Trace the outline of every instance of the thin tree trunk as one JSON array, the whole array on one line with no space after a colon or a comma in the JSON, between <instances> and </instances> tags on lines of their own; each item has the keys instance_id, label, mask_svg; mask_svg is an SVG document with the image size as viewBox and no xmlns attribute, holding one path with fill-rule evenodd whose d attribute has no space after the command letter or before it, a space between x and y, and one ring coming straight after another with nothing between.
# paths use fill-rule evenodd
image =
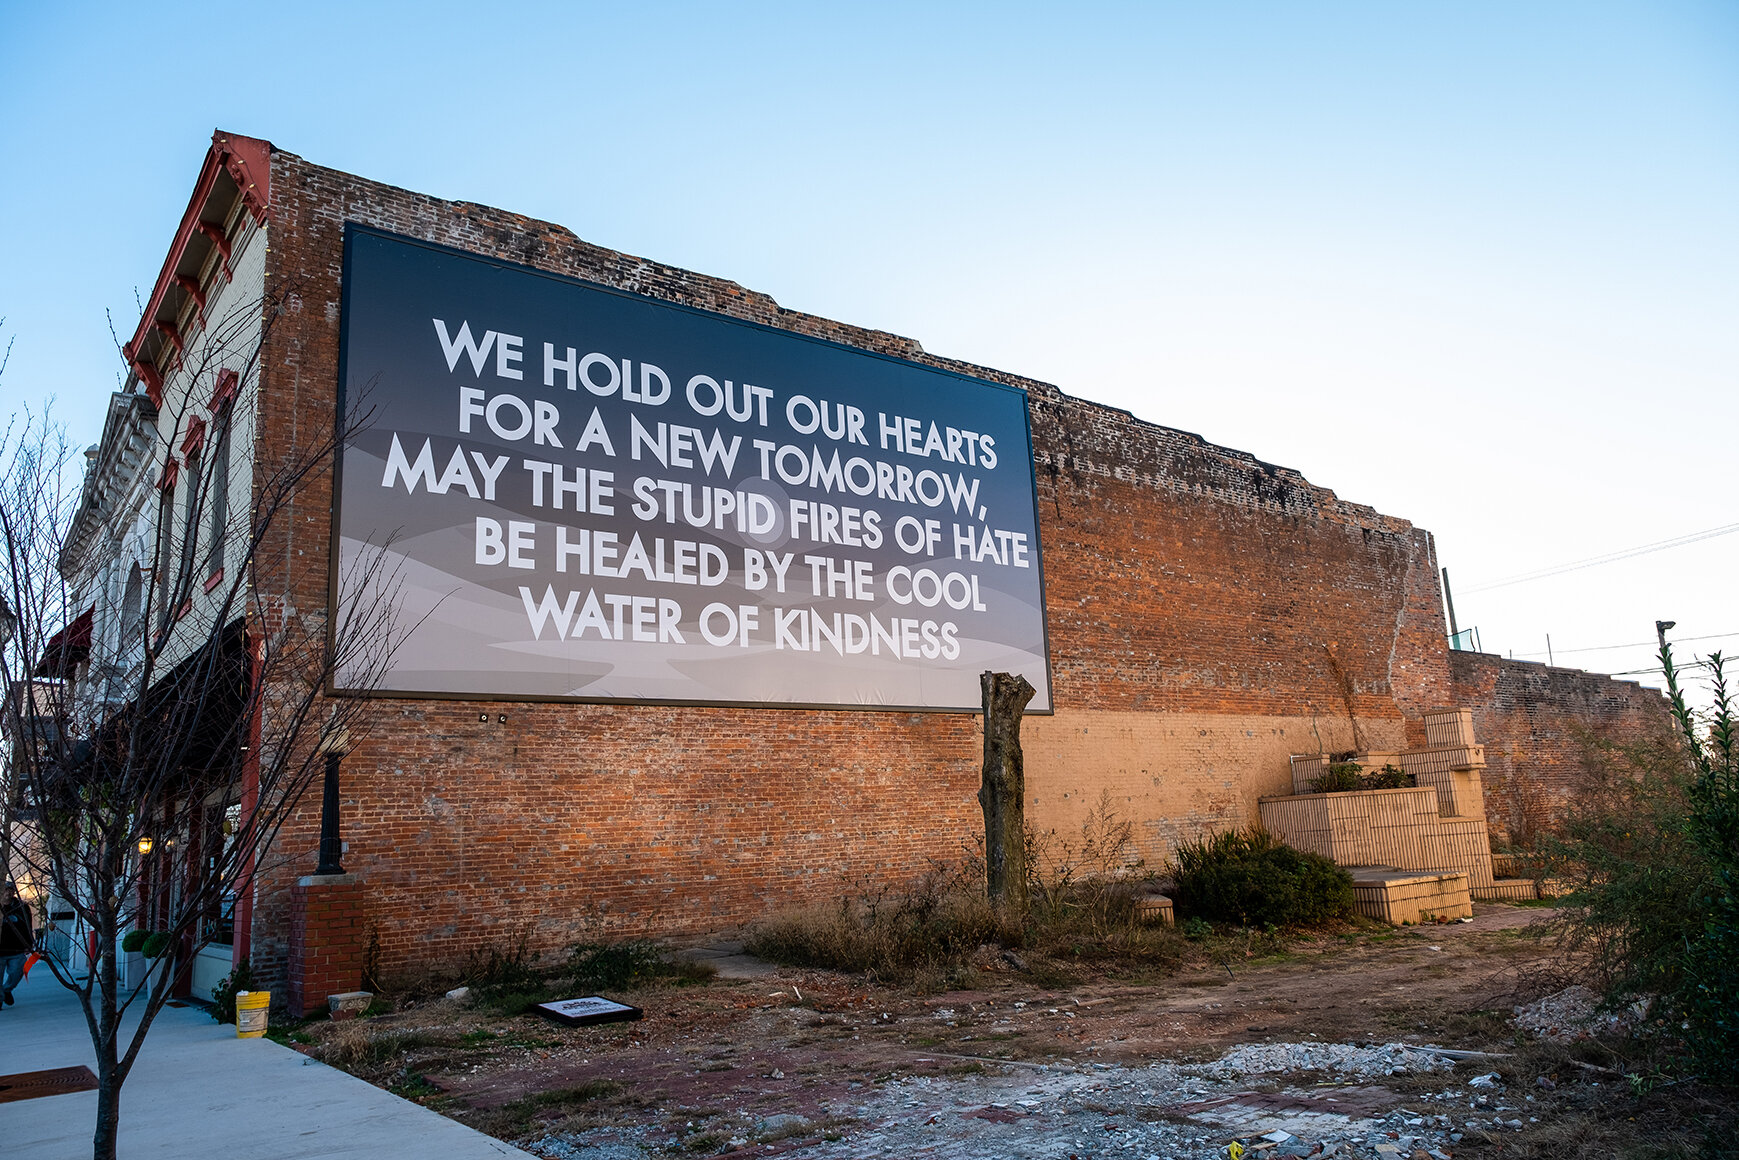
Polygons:
<instances>
[{"instance_id":1,"label":"thin tree trunk","mask_svg":"<svg viewBox=\"0 0 1739 1160\"><path fill-rule=\"evenodd\" d=\"M100 958L89 966L97 978L93 998L97 1006L96 1019L98 1034L95 1041L98 1078L96 1125L93 1140L93 1160L115 1160L118 1140L119 1101L123 1077L119 1068L120 1013L118 1000L120 963L116 943L116 930L112 914L105 910L99 923ZM116 888L114 876L104 875L111 890Z\"/></svg>"},{"instance_id":2,"label":"thin tree trunk","mask_svg":"<svg viewBox=\"0 0 1739 1160\"><path fill-rule=\"evenodd\" d=\"M93 1140L93 1160L116 1160L119 1113L120 1084L115 1081L113 1063L108 1060L100 1060L97 1104L96 1127Z\"/></svg>"},{"instance_id":3,"label":"thin tree trunk","mask_svg":"<svg viewBox=\"0 0 1739 1160\"><path fill-rule=\"evenodd\" d=\"M1023 910L1027 902L1024 812L1024 764L1020 738L1020 724L1025 707L1037 692L1023 676L986 671L982 675L984 750L981 787L978 796L984 815L988 897L994 902Z\"/></svg>"}]
</instances>

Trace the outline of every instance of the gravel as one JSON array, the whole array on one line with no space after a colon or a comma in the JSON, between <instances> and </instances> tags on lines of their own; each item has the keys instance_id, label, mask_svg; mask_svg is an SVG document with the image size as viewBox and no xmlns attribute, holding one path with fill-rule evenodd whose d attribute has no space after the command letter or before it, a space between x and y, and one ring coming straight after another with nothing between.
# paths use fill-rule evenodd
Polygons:
<instances>
[{"instance_id":1,"label":"gravel","mask_svg":"<svg viewBox=\"0 0 1739 1160\"><path fill-rule=\"evenodd\" d=\"M1010 1160L1093 1160L1130 1157L1136 1160L1224 1160L1234 1139L1256 1160L1311 1156L1370 1160L1377 1157L1451 1156L1465 1129L1509 1135L1524 1130L1500 1087L1479 1091L1453 1085L1444 1091L1399 1096L1379 1085L1388 1074L1451 1071L1455 1062L1411 1045L1304 1042L1242 1045L1205 1064L1156 1063L1132 1067L1069 1063L955 1076L915 1076L866 1087L829 1113L839 1128L805 1137L798 1116L741 1116L738 1123L711 1121L706 1131L729 1134L728 1152L743 1156L776 1155L783 1160L977 1160L992 1155ZM622 1152L587 1146L583 1137L551 1137L533 1143L530 1150L552 1160L628 1160ZM1318 1084L1253 1092L1248 1077L1279 1077L1291 1073L1331 1076L1342 1085L1326 1091ZM639 1141L650 1152L681 1149L682 1139Z\"/></svg>"}]
</instances>

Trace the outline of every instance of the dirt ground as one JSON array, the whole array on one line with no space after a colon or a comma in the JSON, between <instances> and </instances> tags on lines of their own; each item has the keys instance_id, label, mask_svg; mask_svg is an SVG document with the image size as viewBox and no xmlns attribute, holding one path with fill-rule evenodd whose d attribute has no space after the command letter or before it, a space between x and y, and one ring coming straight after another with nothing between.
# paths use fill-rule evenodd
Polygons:
<instances>
[{"instance_id":1,"label":"dirt ground","mask_svg":"<svg viewBox=\"0 0 1739 1160\"><path fill-rule=\"evenodd\" d=\"M1011 964L973 990L926 995L832 972L778 968L743 957L728 943L689 948L721 969L713 983L610 996L645 1009L642 1021L570 1029L532 1015L502 1018L445 998L350 1024L312 1025L310 1052L548 1158L595 1160L726 1153L792 1157L1226 1157L1235 1140L1252 1155L1469 1156L1711 1155L1707 1124L1730 1123L1732 1108L1701 1093L1645 1091L1593 1040L1552 1045L1523 1039L1507 1022L1514 1005L1537 996L1553 952L1535 936L1549 909L1488 905L1470 922L1299 939L1285 953L1252 963L1223 952L1150 985L1103 981L1045 990ZM1451 1049L1452 1058L1401 1045Z\"/></svg>"}]
</instances>

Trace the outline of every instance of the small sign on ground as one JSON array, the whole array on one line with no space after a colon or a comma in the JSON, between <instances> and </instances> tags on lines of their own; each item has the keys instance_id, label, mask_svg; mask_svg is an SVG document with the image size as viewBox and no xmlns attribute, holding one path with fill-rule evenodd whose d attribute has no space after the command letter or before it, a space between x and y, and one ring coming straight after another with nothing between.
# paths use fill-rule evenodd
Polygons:
<instances>
[{"instance_id":1,"label":"small sign on ground","mask_svg":"<svg viewBox=\"0 0 1739 1160\"><path fill-rule=\"evenodd\" d=\"M98 1089L98 1079L88 1067L82 1065L0 1076L0 1103L10 1102L65 1093L94 1090Z\"/></svg>"},{"instance_id":2,"label":"small sign on ground","mask_svg":"<svg viewBox=\"0 0 1739 1160\"><path fill-rule=\"evenodd\" d=\"M537 1010L548 1017L572 1026L577 1026L640 1020L644 1013L642 1009L614 1002L598 996L592 996L539 1004Z\"/></svg>"}]
</instances>

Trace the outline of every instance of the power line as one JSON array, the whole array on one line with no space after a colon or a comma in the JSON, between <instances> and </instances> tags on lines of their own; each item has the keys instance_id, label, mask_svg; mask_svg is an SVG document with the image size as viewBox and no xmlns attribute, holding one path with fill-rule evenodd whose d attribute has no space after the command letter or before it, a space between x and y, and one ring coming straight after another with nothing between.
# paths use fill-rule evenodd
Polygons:
<instances>
[{"instance_id":1,"label":"power line","mask_svg":"<svg viewBox=\"0 0 1739 1160\"><path fill-rule=\"evenodd\" d=\"M1468 595L1549 577L1689 544L1739 531L1739 522L1660 541L1521 574L1466 590Z\"/></svg>"},{"instance_id":2,"label":"power line","mask_svg":"<svg viewBox=\"0 0 1739 1160\"><path fill-rule=\"evenodd\" d=\"M1614 677L1632 675L1664 675L1664 668L1657 666L1652 668L1617 672L1605 675ZM1699 669L1712 667L1708 662L1699 660L1685 662L1681 664L1675 663L1675 671L1683 671L1690 669Z\"/></svg>"},{"instance_id":3,"label":"power line","mask_svg":"<svg viewBox=\"0 0 1739 1160\"><path fill-rule=\"evenodd\" d=\"M1657 640L1647 640L1649 641L1601 646L1591 646L1569 649L1555 649L1567 654L1597 651L1606 651L1647 646L1658 647ZM1691 637L1682 637L1668 643L1685 643L1739 637L1739 632L1725 633ZM1515 654L1526 657L1548 655L1542 651L1529 653Z\"/></svg>"}]
</instances>

